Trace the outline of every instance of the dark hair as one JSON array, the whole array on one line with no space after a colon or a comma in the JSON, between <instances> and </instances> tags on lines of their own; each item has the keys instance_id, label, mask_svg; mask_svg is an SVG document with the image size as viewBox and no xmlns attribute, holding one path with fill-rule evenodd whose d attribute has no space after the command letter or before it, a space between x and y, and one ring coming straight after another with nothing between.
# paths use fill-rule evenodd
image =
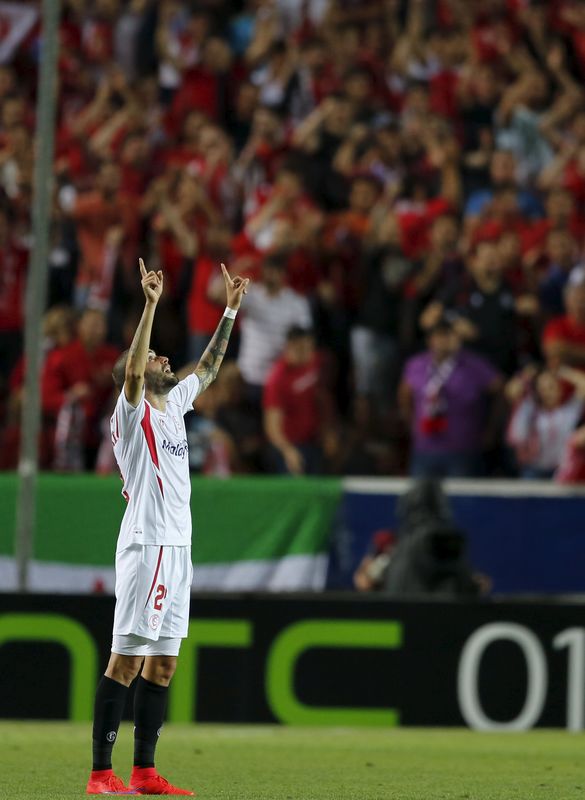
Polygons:
<instances>
[{"instance_id":1,"label":"dark hair","mask_svg":"<svg viewBox=\"0 0 585 800\"><path fill-rule=\"evenodd\" d=\"M320 47L324 48L326 45L324 40L322 37L313 34L301 41L300 47L302 51L305 51L315 47Z\"/></svg>"},{"instance_id":2,"label":"dark hair","mask_svg":"<svg viewBox=\"0 0 585 800\"><path fill-rule=\"evenodd\" d=\"M263 262L263 266L266 267L275 269L286 270L287 266L287 256L279 252L269 253L264 259Z\"/></svg>"},{"instance_id":3,"label":"dark hair","mask_svg":"<svg viewBox=\"0 0 585 800\"><path fill-rule=\"evenodd\" d=\"M2 99L2 105L6 102L13 101L19 101L23 102L24 100L22 95L16 91L13 91L6 94Z\"/></svg>"},{"instance_id":4,"label":"dark hair","mask_svg":"<svg viewBox=\"0 0 585 800\"><path fill-rule=\"evenodd\" d=\"M412 78L407 80L407 91L417 90L424 91L427 95L431 93L428 85L425 81L417 78Z\"/></svg>"},{"instance_id":5,"label":"dark hair","mask_svg":"<svg viewBox=\"0 0 585 800\"><path fill-rule=\"evenodd\" d=\"M304 183L305 180L304 165L302 158L297 155L289 155L280 162L278 166L276 176L284 172L295 175L300 182Z\"/></svg>"},{"instance_id":6,"label":"dark hair","mask_svg":"<svg viewBox=\"0 0 585 800\"><path fill-rule=\"evenodd\" d=\"M337 25L335 30L338 34L342 35L351 31L357 32L359 35L360 31L360 28L358 24L354 22L350 21L343 21Z\"/></svg>"},{"instance_id":7,"label":"dark hair","mask_svg":"<svg viewBox=\"0 0 585 800\"><path fill-rule=\"evenodd\" d=\"M314 331L310 328L303 327L298 325L294 325L288 329L286 337L287 344L289 342L297 341L301 339L314 336Z\"/></svg>"},{"instance_id":8,"label":"dark hair","mask_svg":"<svg viewBox=\"0 0 585 800\"><path fill-rule=\"evenodd\" d=\"M453 323L449 317L443 316L433 325L427 330L427 336L429 337L437 333L444 334L453 332L454 328Z\"/></svg>"},{"instance_id":9,"label":"dark hair","mask_svg":"<svg viewBox=\"0 0 585 800\"><path fill-rule=\"evenodd\" d=\"M129 353L129 350L125 350L118 358L114 365L112 373L113 380L116 387L121 392L125 381L126 366Z\"/></svg>"},{"instance_id":10,"label":"dark hair","mask_svg":"<svg viewBox=\"0 0 585 800\"><path fill-rule=\"evenodd\" d=\"M284 39L277 39L273 43L269 49L268 53L268 57L286 54L288 50L286 42Z\"/></svg>"},{"instance_id":11,"label":"dark hair","mask_svg":"<svg viewBox=\"0 0 585 800\"><path fill-rule=\"evenodd\" d=\"M271 105L268 103L265 102L258 104L255 110L258 111L262 110L267 112L275 117L283 123L286 118L286 114L284 109L278 106Z\"/></svg>"},{"instance_id":12,"label":"dark hair","mask_svg":"<svg viewBox=\"0 0 585 800\"><path fill-rule=\"evenodd\" d=\"M360 183L367 183L379 193L383 192L383 182L373 173L366 171L356 171L351 178L351 184Z\"/></svg>"},{"instance_id":13,"label":"dark hair","mask_svg":"<svg viewBox=\"0 0 585 800\"><path fill-rule=\"evenodd\" d=\"M329 98L339 102L349 102L349 98L348 98L347 94L339 90L331 91L328 96Z\"/></svg>"},{"instance_id":14,"label":"dark hair","mask_svg":"<svg viewBox=\"0 0 585 800\"><path fill-rule=\"evenodd\" d=\"M364 65L359 64L351 66L345 73L343 77L344 81L350 80L355 77L364 77L368 79L372 84L374 81L372 73L368 67Z\"/></svg>"},{"instance_id":15,"label":"dark hair","mask_svg":"<svg viewBox=\"0 0 585 800\"><path fill-rule=\"evenodd\" d=\"M518 189L517 185L513 182L507 181L493 188L493 194L494 197L509 193L518 194Z\"/></svg>"}]
</instances>

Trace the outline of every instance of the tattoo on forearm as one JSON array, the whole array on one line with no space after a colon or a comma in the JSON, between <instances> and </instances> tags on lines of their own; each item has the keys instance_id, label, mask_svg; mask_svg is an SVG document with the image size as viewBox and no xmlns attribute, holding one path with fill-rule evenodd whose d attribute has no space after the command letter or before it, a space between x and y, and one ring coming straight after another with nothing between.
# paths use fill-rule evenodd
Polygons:
<instances>
[{"instance_id":1,"label":"tattoo on forearm","mask_svg":"<svg viewBox=\"0 0 585 800\"><path fill-rule=\"evenodd\" d=\"M200 381L200 392L203 391L215 380L226 352L230 335L234 324L234 320L223 316L208 346L202 356L195 372Z\"/></svg>"}]
</instances>

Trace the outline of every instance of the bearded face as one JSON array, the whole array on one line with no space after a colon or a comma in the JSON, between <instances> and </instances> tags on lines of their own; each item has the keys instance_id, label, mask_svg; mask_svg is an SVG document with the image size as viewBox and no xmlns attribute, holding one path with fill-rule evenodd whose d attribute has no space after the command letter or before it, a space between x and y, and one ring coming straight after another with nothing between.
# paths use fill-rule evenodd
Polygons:
<instances>
[{"instance_id":1,"label":"bearded face","mask_svg":"<svg viewBox=\"0 0 585 800\"><path fill-rule=\"evenodd\" d=\"M153 394L160 395L166 395L178 384L179 380L176 375L172 372L170 365L166 359L149 354L149 358L146 366L145 375L145 386L147 390Z\"/></svg>"},{"instance_id":2,"label":"bearded face","mask_svg":"<svg viewBox=\"0 0 585 800\"><path fill-rule=\"evenodd\" d=\"M161 395L166 395L178 384L179 380L173 373L169 373L149 374L148 371L145 375L145 384L147 390L154 394Z\"/></svg>"}]
</instances>

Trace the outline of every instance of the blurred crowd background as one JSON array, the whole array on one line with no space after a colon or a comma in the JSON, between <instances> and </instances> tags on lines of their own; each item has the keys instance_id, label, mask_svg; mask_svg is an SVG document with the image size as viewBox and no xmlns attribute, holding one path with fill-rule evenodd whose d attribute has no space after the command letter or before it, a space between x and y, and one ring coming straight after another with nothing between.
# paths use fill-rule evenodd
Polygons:
<instances>
[{"instance_id":1,"label":"blurred crowd background","mask_svg":"<svg viewBox=\"0 0 585 800\"><path fill-rule=\"evenodd\" d=\"M60 30L59 89L48 299L44 328L42 467L49 470L114 472L108 421L114 401L110 367L131 340L143 305L136 259L165 272L165 294L157 312L153 344L178 371L198 361L221 316L226 301L218 263L252 280L220 378L198 401L198 415L189 423L189 457L193 471L219 475L264 472L426 476L513 476L573 482L585 479L585 153L585 2L575 0L179 0L65 0ZM36 77L43 44L33 6L19 2L20 13L32 15L9 46L0 46L0 450L0 468L16 467L23 391L23 297L31 236Z\"/></svg>"}]
</instances>

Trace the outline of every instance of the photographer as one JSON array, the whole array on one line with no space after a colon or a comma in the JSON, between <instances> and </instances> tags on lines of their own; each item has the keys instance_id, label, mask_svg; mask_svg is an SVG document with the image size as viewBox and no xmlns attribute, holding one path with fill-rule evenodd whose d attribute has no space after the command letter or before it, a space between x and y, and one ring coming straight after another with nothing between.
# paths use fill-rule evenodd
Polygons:
<instances>
[{"instance_id":1,"label":"photographer","mask_svg":"<svg viewBox=\"0 0 585 800\"><path fill-rule=\"evenodd\" d=\"M397 511L399 518L399 541L394 551L386 573L383 590L387 595L410 596L416 595L450 597L468 597L486 593L491 585L488 577L473 573L466 556L467 543L465 534L455 526L448 503L439 483L435 481L423 480L418 482L399 500Z\"/></svg>"}]
</instances>

